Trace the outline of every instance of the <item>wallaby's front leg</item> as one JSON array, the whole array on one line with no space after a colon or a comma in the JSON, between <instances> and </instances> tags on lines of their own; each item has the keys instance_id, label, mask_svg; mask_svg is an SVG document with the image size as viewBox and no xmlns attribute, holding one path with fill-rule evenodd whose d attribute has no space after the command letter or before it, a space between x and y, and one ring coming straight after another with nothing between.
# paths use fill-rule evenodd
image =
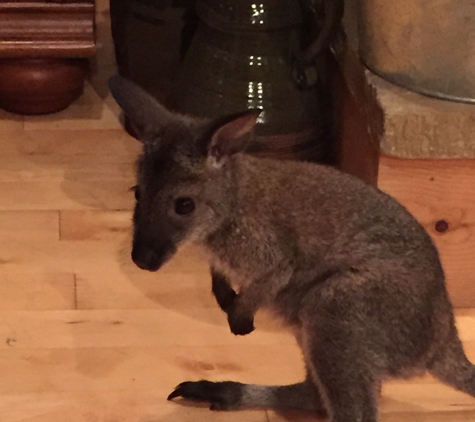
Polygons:
<instances>
[{"instance_id":1,"label":"wallaby's front leg","mask_svg":"<svg viewBox=\"0 0 475 422\"><path fill-rule=\"evenodd\" d=\"M249 334L254 331L254 313L251 308L247 306L246 301L246 295L239 294L236 297L231 306L227 311L228 319L229 326L232 333L236 335L245 335Z\"/></svg>"},{"instance_id":2,"label":"wallaby's front leg","mask_svg":"<svg viewBox=\"0 0 475 422\"><path fill-rule=\"evenodd\" d=\"M231 306L227 312L228 316L228 321L232 332L237 335L243 335L248 334L254 330L254 316L258 309L266 303L271 303L279 291L289 282L290 276L286 270L277 274L269 274L253 281L243 288L235 298Z\"/></svg>"},{"instance_id":3,"label":"wallaby's front leg","mask_svg":"<svg viewBox=\"0 0 475 422\"><path fill-rule=\"evenodd\" d=\"M212 291L220 308L227 313L229 309L232 305L237 295L231 286L228 280L220 273L211 266L212 287Z\"/></svg>"},{"instance_id":4,"label":"wallaby's front leg","mask_svg":"<svg viewBox=\"0 0 475 422\"><path fill-rule=\"evenodd\" d=\"M228 321L232 333L236 335L245 335L251 333L254 329L253 314L246 314L242 305L236 303L238 296L231 286L228 280L223 275L213 268L211 268L212 282L212 291L220 308L228 315Z\"/></svg>"}]
</instances>

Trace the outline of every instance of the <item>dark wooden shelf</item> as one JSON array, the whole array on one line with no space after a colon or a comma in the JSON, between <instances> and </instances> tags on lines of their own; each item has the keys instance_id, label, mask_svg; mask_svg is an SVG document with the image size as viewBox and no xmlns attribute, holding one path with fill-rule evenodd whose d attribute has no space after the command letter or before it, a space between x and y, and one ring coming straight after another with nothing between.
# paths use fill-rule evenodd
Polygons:
<instances>
[{"instance_id":1,"label":"dark wooden shelf","mask_svg":"<svg viewBox=\"0 0 475 422\"><path fill-rule=\"evenodd\" d=\"M95 5L93 0L80 0L32 1L16 0L0 2L0 107L19 114L45 114L62 110L81 95L84 81L87 74L88 62L87 58L95 54Z\"/></svg>"}]
</instances>

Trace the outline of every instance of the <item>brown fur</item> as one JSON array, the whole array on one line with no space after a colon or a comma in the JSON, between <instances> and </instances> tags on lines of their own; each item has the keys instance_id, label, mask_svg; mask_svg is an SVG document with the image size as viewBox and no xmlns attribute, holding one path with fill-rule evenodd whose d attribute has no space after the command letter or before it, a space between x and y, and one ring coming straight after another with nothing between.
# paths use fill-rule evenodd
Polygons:
<instances>
[{"instance_id":1,"label":"brown fur","mask_svg":"<svg viewBox=\"0 0 475 422\"><path fill-rule=\"evenodd\" d=\"M448 384L475 397L475 368L467 359L459 339L438 253L428 234L406 209L389 196L357 179L331 168L314 164L254 158L242 153L251 138L258 112L251 111L213 122L172 114L136 86L120 78L113 78L110 84L115 98L141 131L145 145L138 167L138 199L134 215L134 241L132 257L141 268L156 271L184 242L194 242L208 252L212 269L213 290L220 306L227 313L231 332L243 335L253 331L253 316L258 309L267 308L280 315L295 331L307 365L307 380L291 386L261 386L236 383L185 382L169 396L209 401L213 409L240 409L253 407L292 408L329 414L334 422L377 422L377 390L381 381L389 377L405 377L428 371Z\"/></svg>"}]
</instances>

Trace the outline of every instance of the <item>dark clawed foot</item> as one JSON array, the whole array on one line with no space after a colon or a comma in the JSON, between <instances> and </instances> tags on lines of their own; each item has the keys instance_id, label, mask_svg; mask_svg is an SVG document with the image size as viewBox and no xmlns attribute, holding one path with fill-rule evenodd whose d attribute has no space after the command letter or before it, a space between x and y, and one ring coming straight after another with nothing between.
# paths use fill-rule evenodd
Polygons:
<instances>
[{"instance_id":1,"label":"dark clawed foot","mask_svg":"<svg viewBox=\"0 0 475 422\"><path fill-rule=\"evenodd\" d=\"M230 328L231 332L236 335L245 335L249 334L254 331L255 327L254 326L254 321L253 317L235 317L228 315L228 321Z\"/></svg>"},{"instance_id":2,"label":"dark clawed foot","mask_svg":"<svg viewBox=\"0 0 475 422\"><path fill-rule=\"evenodd\" d=\"M168 396L167 400L171 400L178 397L196 401L201 401L210 403L210 410L217 410L221 411L237 409L239 406L241 400L242 390L242 386L240 383L228 381L224 382L212 382L203 380L194 382L190 381L179 384L172 393Z\"/></svg>"}]
</instances>

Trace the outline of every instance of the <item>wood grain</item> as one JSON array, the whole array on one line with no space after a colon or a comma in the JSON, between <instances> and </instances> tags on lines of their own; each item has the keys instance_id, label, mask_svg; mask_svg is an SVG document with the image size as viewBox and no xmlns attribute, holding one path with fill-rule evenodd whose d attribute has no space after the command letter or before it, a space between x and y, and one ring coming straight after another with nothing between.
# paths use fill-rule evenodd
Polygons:
<instances>
[{"instance_id":1,"label":"wood grain","mask_svg":"<svg viewBox=\"0 0 475 422\"><path fill-rule=\"evenodd\" d=\"M475 160L468 159L464 160L422 160L400 159L382 155L380 161L378 184L380 188L396 198L424 225L438 247L447 277L448 285L453 302L458 307L475 307L475 165ZM442 233L436 231L436 223L442 220L448 222L448 230Z\"/></svg>"},{"instance_id":2,"label":"wood grain","mask_svg":"<svg viewBox=\"0 0 475 422\"><path fill-rule=\"evenodd\" d=\"M75 278L73 273L52 273L36 271L34 272L16 272L2 271L0 274L0 311L26 310L35 311L58 310L74 309L76 305L75 302Z\"/></svg>"},{"instance_id":3,"label":"wood grain","mask_svg":"<svg viewBox=\"0 0 475 422\"><path fill-rule=\"evenodd\" d=\"M102 99L88 81L84 86L84 94L76 101L65 110L57 113L40 116L34 116L24 119L23 128L28 131L33 131L45 129L49 131L54 129L63 130L83 130L87 128L90 130L95 129L121 129L121 124L119 118L120 113L117 105L113 102L111 98Z\"/></svg>"},{"instance_id":4,"label":"wood grain","mask_svg":"<svg viewBox=\"0 0 475 422\"><path fill-rule=\"evenodd\" d=\"M254 422L267 422L266 414L262 411L229 412L225 414L218 412L211 412L205 407L191 409L187 406L181 406L163 401L164 394L151 388L144 391L139 390L129 391L111 392L107 390L88 392L63 394L59 393L49 394L28 394L4 396L0 409L6 422L45 422L66 420L70 422L161 422L172 421L195 422L239 422L243 421Z\"/></svg>"},{"instance_id":5,"label":"wood grain","mask_svg":"<svg viewBox=\"0 0 475 422\"><path fill-rule=\"evenodd\" d=\"M78 210L64 210L60 212L60 240L101 240L105 241L110 240L116 242L119 234L127 235L131 232L132 220L132 213L128 211L92 210L88 211Z\"/></svg>"}]
</instances>

